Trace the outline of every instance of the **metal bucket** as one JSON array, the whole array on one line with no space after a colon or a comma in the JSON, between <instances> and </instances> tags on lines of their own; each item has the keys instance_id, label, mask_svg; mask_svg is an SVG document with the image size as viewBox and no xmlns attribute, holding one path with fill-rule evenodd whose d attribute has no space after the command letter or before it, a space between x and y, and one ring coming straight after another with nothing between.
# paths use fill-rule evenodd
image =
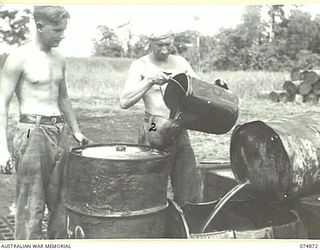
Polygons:
<instances>
[{"instance_id":1,"label":"metal bucket","mask_svg":"<svg viewBox=\"0 0 320 250\"><path fill-rule=\"evenodd\" d=\"M147 132L146 136L147 136L149 142L151 147L160 150L164 150L170 146L178 137L182 131L182 129L179 125L178 123L171 119L167 119L163 117L154 115L152 115L149 120L148 123L148 128L150 128Z\"/></svg>"},{"instance_id":2,"label":"metal bucket","mask_svg":"<svg viewBox=\"0 0 320 250\"><path fill-rule=\"evenodd\" d=\"M302 222L296 213L288 208L262 203L256 200L244 200L242 201L230 201L222 208L205 232L201 233L201 226L210 213L219 201L214 201L206 203L191 204L187 203L181 208L172 201L170 202L168 219L172 226L170 233L172 237L179 238L214 239L294 239L306 237L306 232Z\"/></svg>"},{"instance_id":3,"label":"metal bucket","mask_svg":"<svg viewBox=\"0 0 320 250\"><path fill-rule=\"evenodd\" d=\"M319 180L320 168L320 133L319 128L320 114L315 113L288 117L267 122L257 121L247 123L237 127L233 132L231 139L230 154L232 170L238 181L242 182L249 180L251 184L249 188L252 194L258 199L274 202L296 197L300 195L309 193L314 191L316 181Z\"/></svg>"},{"instance_id":4,"label":"metal bucket","mask_svg":"<svg viewBox=\"0 0 320 250\"><path fill-rule=\"evenodd\" d=\"M164 102L171 111L170 116L171 119L177 119L177 121L183 128L187 129L216 134L222 134L228 132L234 125L238 117L238 98L229 90L223 87L219 86L199 80L184 73L181 73L169 79L164 95Z\"/></svg>"},{"instance_id":5,"label":"metal bucket","mask_svg":"<svg viewBox=\"0 0 320 250\"><path fill-rule=\"evenodd\" d=\"M67 182L66 200L67 216L67 228L69 238L103 239L118 238L160 238L165 236L166 209L168 205L166 196L167 192L168 168L168 162L169 154L142 145L132 144L98 144L73 148L70 152L70 158L66 176Z\"/></svg>"}]
</instances>

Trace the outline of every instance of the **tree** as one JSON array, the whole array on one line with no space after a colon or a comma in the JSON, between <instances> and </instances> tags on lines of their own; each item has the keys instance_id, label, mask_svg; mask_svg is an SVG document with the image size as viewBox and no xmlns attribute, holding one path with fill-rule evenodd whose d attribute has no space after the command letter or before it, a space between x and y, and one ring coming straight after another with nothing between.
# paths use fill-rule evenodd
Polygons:
<instances>
[{"instance_id":1,"label":"tree","mask_svg":"<svg viewBox=\"0 0 320 250\"><path fill-rule=\"evenodd\" d=\"M285 19L285 13L283 9L284 5L271 5L270 8L269 12L268 10L268 14L270 17L270 30L269 39L270 43L274 38L275 34L276 27L277 29L277 24L276 20L277 16L282 21L286 20Z\"/></svg>"},{"instance_id":2,"label":"tree","mask_svg":"<svg viewBox=\"0 0 320 250\"><path fill-rule=\"evenodd\" d=\"M5 6L0 6L0 42L4 42L10 45L20 45L28 41L30 32L28 25L30 21L31 13L30 9L25 9L21 10L9 8Z\"/></svg>"},{"instance_id":3,"label":"tree","mask_svg":"<svg viewBox=\"0 0 320 250\"><path fill-rule=\"evenodd\" d=\"M242 21L236 28L222 29L220 31L216 36L216 45L215 58L211 65L220 70L236 70L240 69L244 70L251 69L262 69L261 62L263 59L259 52L259 48L266 40L265 26L261 19L261 6L255 5L247 6L242 17Z\"/></svg>"},{"instance_id":4,"label":"tree","mask_svg":"<svg viewBox=\"0 0 320 250\"><path fill-rule=\"evenodd\" d=\"M217 40L215 37L211 36L200 36L200 68L199 70L206 72L211 70L215 67L212 66L212 62L216 60L216 54Z\"/></svg>"},{"instance_id":5,"label":"tree","mask_svg":"<svg viewBox=\"0 0 320 250\"><path fill-rule=\"evenodd\" d=\"M187 59L191 65L193 67L199 70L200 64L199 59L200 61L201 53L200 49L197 45L197 40L200 36L200 33L197 31L191 30L188 30L175 34L174 39L174 48L172 48L172 50L176 49L177 53L181 55ZM201 37L200 40L201 42Z\"/></svg>"},{"instance_id":6,"label":"tree","mask_svg":"<svg viewBox=\"0 0 320 250\"><path fill-rule=\"evenodd\" d=\"M119 57L123 56L123 49L117 35L115 34L114 30L104 25L99 25L97 28L99 32L99 37L93 40L94 46L94 48L93 55L98 56L115 57Z\"/></svg>"},{"instance_id":7,"label":"tree","mask_svg":"<svg viewBox=\"0 0 320 250\"><path fill-rule=\"evenodd\" d=\"M297 10L293 10L288 23L287 31L286 44L288 54L291 58L295 58L296 54L301 50L309 50L311 51L318 48L312 48L312 44L317 40L318 36L318 25L312 20L312 16L308 13Z\"/></svg>"},{"instance_id":8,"label":"tree","mask_svg":"<svg viewBox=\"0 0 320 250\"><path fill-rule=\"evenodd\" d=\"M241 64L239 53L240 49L244 47L244 44L241 35L237 29L229 28L225 28L220 30L219 34L216 35L217 39L217 44L215 54L216 56L214 60L212 60L212 64L213 68L220 70L233 70L238 69Z\"/></svg>"},{"instance_id":9,"label":"tree","mask_svg":"<svg viewBox=\"0 0 320 250\"><path fill-rule=\"evenodd\" d=\"M244 42L245 40L247 46L252 46L259 45L263 42L265 29L266 28L264 23L262 22L261 17L261 10L262 6L258 5L250 5L245 7L244 13L242 17L242 23L237 27L242 35L242 38Z\"/></svg>"},{"instance_id":10,"label":"tree","mask_svg":"<svg viewBox=\"0 0 320 250\"><path fill-rule=\"evenodd\" d=\"M149 53L150 51L149 41L149 37L145 35L140 35L138 39L134 44L131 49L132 57L134 58L138 58Z\"/></svg>"},{"instance_id":11,"label":"tree","mask_svg":"<svg viewBox=\"0 0 320 250\"><path fill-rule=\"evenodd\" d=\"M315 20L313 20L316 26L316 30L313 32L317 35L316 36L315 40L311 42L311 50L315 53L320 54L320 15L318 15L313 19Z\"/></svg>"}]
</instances>

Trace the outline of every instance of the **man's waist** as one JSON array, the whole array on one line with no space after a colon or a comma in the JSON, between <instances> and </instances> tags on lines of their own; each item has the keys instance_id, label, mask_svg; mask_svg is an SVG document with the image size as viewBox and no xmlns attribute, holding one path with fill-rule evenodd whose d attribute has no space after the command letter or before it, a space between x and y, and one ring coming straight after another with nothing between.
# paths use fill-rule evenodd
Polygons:
<instances>
[{"instance_id":1,"label":"man's waist","mask_svg":"<svg viewBox=\"0 0 320 250\"><path fill-rule=\"evenodd\" d=\"M150 118L152 117L150 116L154 116L153 115L149 113L146 111L145 110L144 118L144 122L148 123Z\"/></svg>"},{"instance_id":2,"label":"man's waist","mask_svg":"<svg viewBox=\"0 0 320 250\"><path fill-rule=\"evenodd\" d=\"M21 114L19 118L19 122L22 123L38 124L49 125L53 125L59 123L64 123L64 118L62 115L56 116L45 116L41 115L25 114Z\"/></svg>"},{"instance_id":3,"label":"man's waist","mask_svg":"<svg viewBox=\"0 0 320 250\"><path fill-rule=\"evenodd\" d=\"M161 112L151 113L149 111L145 111L144 116L144 121L146 122L150 121L148 120L153 116L157 116L162 117L168 119L169 119L169 114Z\"/></svg>"},{"instance_id":4,"label":"man's waist","mask_svg":"<svg viewBox=\"0 0 320 250\"><path fill-rule=\"evenodd\" d=\"M159 117L169 120L173 120L171 119L167 116L163 115L157 115L151 114L146 111L145 110L144 116L143 118L145 123L149 123L150 119L152 116Z\"/></svg>"}]
</instances>

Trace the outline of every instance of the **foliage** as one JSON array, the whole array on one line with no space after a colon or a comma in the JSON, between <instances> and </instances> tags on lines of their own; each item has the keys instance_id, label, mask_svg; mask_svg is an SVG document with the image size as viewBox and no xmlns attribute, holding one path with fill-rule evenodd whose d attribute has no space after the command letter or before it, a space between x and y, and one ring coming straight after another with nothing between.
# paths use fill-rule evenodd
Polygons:
<instances>
[{"instance_id":1,"label":"foliage","mask_svg":"<svg viewBox=\"0 0 320 250\"><path fill-rule=\"evenodd\" d=\"M28 41L29 35L29 29L28 25L29 21L30 23L31 13L29 9L25 9L21 10L8 8L0 5L0 42L4 42L10 45L20 45Z\"/></svg>"},{"instance_id":2,"label":"foliage","mask_svg":"<svg viewBox=\"0 0 320 250\"><path fill-rule=\"evenodd\" d=\"M235 28L223 29L215 36L216 40L212 45L210 50L205 49L206 53L201 53L207 57L200 59L206 61L205 68L220 70L268 70L272 71L285 70L289 70L293 67L309 68L312 67L319 67L320 45L320 17L312 18L310 14L301 11L297 9L293 9L287 18L282 7L284 5L271 5L269 11L270 21L266 22L261 19L261 6L248 6L245 11L242 19L242 23Z\"/></svg>"},{"instance_id":3,"label":"foliage","mask_svg":"<svg viewBox=\"0 0 320 250\"><path fill-rule=\"evenodd\" d=\"M99 25L97 28L99 32L99 37L94 39L93 41L94 45L94 49L93 54L95 56L118 57L122 57L123 55L123 49L120 42L118 37L114 31L114 30L104 25Z\"/></svg>"},{"instance_id":4,"label":"foliage","mask_svg":"<svg viewBox=\"0 0 320 250\"><path fill-rule=\"evenodd\" d=\"M284 9L284 5L248 5L245 9L240 23L234 28L223 28L217 34L210 36L203 36L199 32L192 30L187 30L175 34L173 53L177 53L185 57L193 67L197 71L209 72L213 70L264 70L275 71L290 70L294 67L307 68L319 68L320 48L320 16L313 17L308 13L299 10L298 6L291 5L290 11ZM122 54L115 34L112 30L105 28L107 32L103 34L104 38L99 42L95 44L96 51L94 55L121 56L129 56L135 58L140 57L150 52L148 37L142 34L132 46L130 55ZM262 18L262 12L267 9L268 19Z\"/></svg>"},{"instance_id":5,"label":"foliage","mask_svg":"<svg viewBox=\"0 0 320 250\"><path fill-rule=\"evenodd\" d=\"M132 47L132 57L134 58L138 58L149 53L150 51L149 40L148 36L144 35L140 35L137 42L136 41Z\"/></svg>"},{"instance_id":6,"label":"foliage","mask_svg":"<svg viewBox=\"0 0 320 250\"><path fill-rule=\"evenodd\" d=\"M200 65L200 47L201 47L198 41L199 41L200 33L196 31L192 30L188 30L175 34L174 41L174 47L176 50L176 52L186 58L189 62L195 69L199 69Z\"/></svg>"}]
</instances>

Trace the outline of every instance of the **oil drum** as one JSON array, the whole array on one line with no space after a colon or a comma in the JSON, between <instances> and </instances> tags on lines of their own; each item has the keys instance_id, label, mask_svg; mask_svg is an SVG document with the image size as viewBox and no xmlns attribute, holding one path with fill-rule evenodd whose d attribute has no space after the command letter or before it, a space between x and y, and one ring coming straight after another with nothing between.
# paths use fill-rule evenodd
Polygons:
<instances>
[{"instance_id":1,"label":"oil drum","mask_svg":"<svg viewBox=\"0 0 320 250\"><path fill-rule=\"evenodd\" d=\"M165 236L167 200L168 164L169 154L139 144L93 144L70 149L69 164L66 175L66 200L65 204L67 212L67 229L69 238L101 239L120 238L160 238Z\"/></svg>"},{"instance_id":2,"label":"oil drum","mask_svg":"<svg viewBox=\"0 0 320 250\"><path fill-rule=\"evenodd\" d=\"M228 201L218 213L214 220L209 225L205 232L201 232L201 226L219 201L214 201L203 203L187 203L180 208L175 202L171 201L168 211L168 225L169 231L171 237L180 238L209 239L297 239L306 237L306 230L300 218L297 213L287 207L264 203L257 200L246 200Z\"/></svg>"},{"instance_id":3,"label":"oil drum","mask_svg":"<svg viewBox=\"0 0 320 250\"><path fill-rule=\"evenodd\" d=\"M255 121L247 123L237 127L233 132L231 139L230 150L231 166L234 174L240 183L249 180L251 184L249 187L250 192L258 199L273 202L283 201L313 192L320 173L320 133L319 129L320 113L307 114L292 116L276 119L269 121Z\"/></svg>"},{"instance_id":4,"label":"oil drum","mask_svg":"<svg viewBox=\"0 0 320 250\"><path fill-rule=\"evenodd\" d=\"M169 79L163 98L166 105L170 110L170 118L176 120L183 128L203 132L217 134L222 134L228 132L234 125L238 117L238 97L225 87L206 82L190 76L184 73L180 73Z\"/></svg>"}]
</instances>

